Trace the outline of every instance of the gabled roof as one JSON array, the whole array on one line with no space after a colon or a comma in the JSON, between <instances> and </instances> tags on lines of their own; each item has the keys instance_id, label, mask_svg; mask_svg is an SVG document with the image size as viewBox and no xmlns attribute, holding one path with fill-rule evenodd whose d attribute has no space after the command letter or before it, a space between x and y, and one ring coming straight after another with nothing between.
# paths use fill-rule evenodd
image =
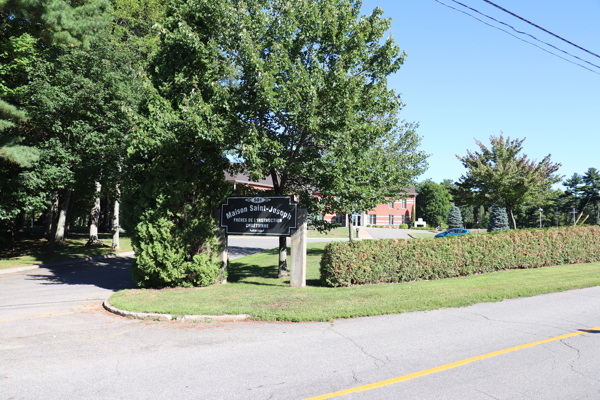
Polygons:
<instances>
[{"instance_id":1,"label":"gabled roof","mask_svg":"<svg viewBox=\"0 0 600 400\"><path fill-rule=\"evenodd\" d=\"M268 176L262 179L255 181L250 180L249 176L243 173L238 173L233 175L225 171L225 180L231 182L235 184L237 183L255 186L259 186L269 188L274 188L272 177ZM410 196L417 195L415 187L411 185L411 187L402 189L406 194Z\"/></svg>"}]
</instances>

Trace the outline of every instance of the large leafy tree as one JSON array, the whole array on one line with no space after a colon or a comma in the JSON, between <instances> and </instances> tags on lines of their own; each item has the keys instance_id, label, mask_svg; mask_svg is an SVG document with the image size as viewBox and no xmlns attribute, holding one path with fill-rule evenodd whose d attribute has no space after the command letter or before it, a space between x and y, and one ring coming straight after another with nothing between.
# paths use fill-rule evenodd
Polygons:
<instances>
[{"instance_id":1,"label":"large leafy tree","mask_svg":"<svg viewBox=\"0 0 600 400\"><path fill-rule=\"evenodd\" d=\"M60 45L73 49L80 47L89 47L89 39L98 31L107 25L109 18L107 11L110 4L108 0L83 0L72 2L57 0L50 1L38 0L19 1L11 0L0 0L0 132L0 193L0 224L25 211L39 210L49 200L46 195L47 183L53 178L66 177L57 168L52 159L64 159L61 149L51 149L53 140L44 128L36 124L35 117L28 112L31 96L32 75L57 55L53 52ZM46 122L52 117L46 116Z\"/></svg>"},{"instance_id":2,"label":"large leafy tree","mask_svg":"<svg viewBox=\"0 0 600 400\"><path fill-rule=\"evenodd\" d=\"M387 77L399 70L406 56L391 37L383 38L392 21L382 17L383 11L377 8L369 15L360 17L361 2L354 0L331 0L319 2L282 0L264 0L245 3L247 9L241 22L240 47L233 60L241 72L238 83L232 86L236 97L242 101L235 103L234 112L243 135L234 150L250 173L256 177L271 176L277 194L294 193L299 195L301 203L310 213L345 212L368 209L384 199L386 194L401 197L400 187L409 186L424 169L426 156L417 150L419 139L412 126L398 126L398 113L402 107L401 97L387 86ZM280 273L285 269L285 261L280 258ZM283 237L279 248L284 249L285 242ZM320 193L321 197L312 196L314 192Z\"/></svg>"},{"instance_id":3,"label":"large leafy tree","mask_svg":"<svg viewBox=\"0 0 600 400\"><path fill-rule=\"evenodd\" d=\"M380 8L367 17L360 17L360 2L352 0L328 0L320 2L281 0L263 0L214 2L201 0L195 2L171 1L166 22L161 26L162 42L153 64L153 80L161 95L168 100L178 119L194 121L198 132L185 143L194 151L211 151L230 154L254 178L272 177L276 194L296 194L311 214L340 210L347 211L373 205L392 189L407 185L424 169L426 156L417 150L419 139L412 127L399 124L397 115L402 106L399 95L387 87L387 77L399 69L405 57L392 38L382 39L391 22L381 17ZM286 273L285 237L280 243L280 276ZM192 156L180 151L181 163ZM336 203L335 196L346 199L344 204Z\"/></svg>"},{"instance_id":4,"label":"large leafy tree","mask_svg":"<svg viewBox=\"0 0 600 400\"><path fill-rule=\"evenodd\" d=\"M467 151L467 156L456 156L467 169L467 173L460 177L457 188L452 191L457 203L473 205L484 204L494 204L507 209L511 219L513 228L516 229L515 211L521 206L525 205L536 206L543 203L545 198L550 194L551 186L562 178L556 174L562 164L551 162L551 155L546 156L539 163L535 160L529 160L527 154L521 154L524 140L505 138L501 135L498 137L490 136L491 148L486 147L482 142L475 140L480 150L475 152Z\"/></svg>"},{"instance_id":5,"label":"large leafy tree","mask_svg":"<svg viewBox=\"0 0 600 400\"><path fill-rule=\"evenodd\" d=\"M452 197L451 195L444 185L428 180L418 184L417 189L418 195L416 205L416 214L431 226L440 226L445 223L448 215L452 207Z\"/></svg>"}]
</instances>

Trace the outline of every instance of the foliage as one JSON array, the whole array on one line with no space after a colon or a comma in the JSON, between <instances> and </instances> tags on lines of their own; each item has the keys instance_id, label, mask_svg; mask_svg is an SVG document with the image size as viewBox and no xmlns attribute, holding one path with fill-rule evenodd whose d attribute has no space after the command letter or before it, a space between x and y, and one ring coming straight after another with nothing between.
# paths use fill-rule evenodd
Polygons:
<instances>
[{"instance_id":1,"label":"foliage","mask_svg":"<svg viewBox=\"0 0 600 400\"><path fill-rule=\"evenodd\" d=\"M491 147L487 148L484 144L476 140L476 144L480 148L480 152L467 151L467 156L457 157L467 169L467 173L460 178L456 189L451 190L453 195L461 205L496 204L507 209L511 216L513 228L517 229L514 214L518 207L525 205L539 206L547 196L552 185L562 179L555 173L562 164L553 164L549 155L539 162L528 159L527 155L521 153L524 140L505 138L501 135L498 137L490 136Z\"/></svg>"},{"instance_id":2,"label":"foliage","mask_svg":"<svg viewBox=\"0 0 600 400\"><path fill-rule=\"evenodd\" d=\"M297 2L286 0L248 2L246 16L240 23L242 27L239 56L234 60L241 72L239 86L234 87L236 97L240 99L234 110L243 135L233 150L254 178L272 176L276 194L295 192L310 214L349 213L372 208L388 195L399 198L404 196L403 190L425 169L425 154L417 150L420 140L412 124L399 124L397 117L402 105L399 95L387 88L387 77L399 70L405 57L392 38L382 38L392 22L381 17L382 10L376 9L368 16L360 18L360 2L352 0L329 0L321 2ZM311 196L317 191L322 197Z\"/></svg>"},{"instance_id":3,"label":"foliage","mask_svg":"<svg viewBox=\"0 0 600 400\"><path fill-rule=\"evenodd\" d=\"M219 271L219 265L214 258L214 253L195 254L189 259L186 244L181 236L173 234L175 223L164 216L149 211L135 229L135 238L132 242L136 257L131 267L133 279L137 286L147 288L154 288L184 286L206 286L212 284L216 281ZM211 242L205 241L203 245L208 246Z\"/></svg>"},{"instance_id":4,"label":"foliage","mask_svg":"<svg viewBox=\"0 0 600 400\"><path fill-rule=\"evenodd\" d=\"M438 279L484 273L510 269L540 268L546 266L595 262L600 261L600 226L595 226L581 227L555 228L538 230L512 230L490 234L478 235L467 235L443 239L399 240L385 240L352 242L332 242L327 245L321 261L321 281L328 286L348 286L362 284Z\"/></svg>"},{"instance_id":5,"label":"foliage","mask_svg":"<svg viewBox=\"0 0 600 400\"><path fill-rule=\"evenodd\" d=\"M592 216L589 222L600 223L600 172L595 168L590 168L582 175L575 173L572 177L566 180L563 184L566 188L565 193L561 196L562 204L561 211L572 218L571 211L573 208L577 210L577 214L583 213Z\"/></svg>"},{"instance_id":6,"label":"foliage","mask_svg":"<svg viewBox=\"0 0 600 400\"><path fill-rule=\"evenodd\" d=\"M461 206L463 207L459 207L461 212L461 214L465 229L466 228L472 228L474 224L474 218L475 220L473 209L474 211L474 206Z\"/></svg>"},{"instance_id":7,"label":"foliage","mask_svg":"<svg viewBox=\"0 0 600 400\"><path fill-rule=\"evenodd\" d=\"M108 25L110 18L108 11L110 7L110 0L82 0L75 2L60 0L47 1L43 0L30 0L26 1L14 0L0 0L0 17L14 20L22 24L27 24L40 30L36 34L48 43L60 43L75 46L83 43L86 48L90 38L95 32Z\"/></svg>"},{"instance_id":8,"label":"foliage","mask_svg":"<svg viewBox=\"0 0 600 400\"><path fill-rule=\"evenodd\" d=\"M485 211L485 207L481 204L478 209L477 216L477 226L478 230L481 226L483 226L487 227L488 223L488 215Z\"/></svg>"},{"instance_id":9,"label":"foliage","mask_svg":"<svg viewBox=\"0 0 600 400\"><path fill-rule=\"evenodd\" d=\"M506 211L503 207L499 207L493 204L490 214L488 218L488 224L487 228L488 232L506 230L510 229L509 224L508 217Z\"/></svg>"},{"instance_id":10,"label":"foliage","mask_svg":"<svg viewBox=\"0 0 600 400\"><path fill-rule=\"evenodd\" d=\"M463 222L461 212L460 210L456 205L452 204L452 207L448 215L448 228L452 229L453 228L463 228Z\"/></svg>"},{"instance_id":11,"label":"foliage","mask_svg":"<svg viewBox=\"0 0 600 400\"><path fill-rule=\"evenodd\" d=\"M446 222L449 213L452 207L452 197L445 187L429 180L420 183L417 187L418 196L416 203L416 214L431 226L440 226Z\"/></svg>"}]
</instances>

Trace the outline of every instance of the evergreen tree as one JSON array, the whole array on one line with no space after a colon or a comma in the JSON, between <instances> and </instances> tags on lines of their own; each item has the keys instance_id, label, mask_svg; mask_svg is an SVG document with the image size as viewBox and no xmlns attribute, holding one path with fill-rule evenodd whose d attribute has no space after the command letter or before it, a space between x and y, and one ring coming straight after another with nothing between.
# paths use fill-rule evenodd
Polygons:
<instances>
[{"instance_id":1,"label":"evergreen tree","mask_svg":"<svg viewBox=\"0 0 600 400\"><path fill-rule=\"evenodd\" d=\"M494 205L493 204L491 212L488 219L488 232L503 230L507 230L510 229L509 224L508 216L505 208Z\"/></svg>"},{"instance_id":2,"label":"evergreen tree","mask_svg":"<svg viewBox=\"0 0 600 400\"><path fill-rule=\"evenodd\" d=\"M458 228L463 228L463 222L460 209L455 205L453 204L452 203L452 207L448 215L448 227L449 229Z\"/></svg>"},{"instance_id":3,"label":"evergreen tree","mask_svg":"<svg viewBox=\"0 0 600 400\"><path fill-rule=\"evenodd\" d=\"M465 228L472 228L474 224L474 207L472 206L462 206L464 207L459 207L460 209L463 220L463 225L464 223Z\"/></svg>"}]
</instances>

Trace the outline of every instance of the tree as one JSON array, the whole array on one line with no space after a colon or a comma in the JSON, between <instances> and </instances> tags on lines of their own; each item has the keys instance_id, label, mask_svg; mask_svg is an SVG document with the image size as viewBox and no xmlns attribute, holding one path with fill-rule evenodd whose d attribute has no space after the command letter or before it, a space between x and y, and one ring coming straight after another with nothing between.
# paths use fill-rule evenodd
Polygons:
<instances>
[{"instance_id":1,"label":"tree","mask_svg":"<svg viewBox=\"0 0 600 400\"><path fill-rule=\"evenodd\" d=\"M331 0L320 2L297 2L289 0L254 1L241 24L246 28L241 41L240 57L235 61L241 70L240 84L235 94L241 99L235 111L244 132L250 132L235 150L249 171L261 176L271 175L277 194L297 193L301 203L310 213L349 212L371 208L385 198L385 192L393 192L394 187L410 185L424 168L424 154L416 150L419 140L412 126L398 127L397 114L402 106L400 96L387 88L387 78L401 67L405 57L392 38L382 39L392 21L381 17L383 10L377 9L368 16L360 18L360 2L353 0ZM320 199L311 195L313 190L321 193ZM280 271L285 268L285 262L281 260ZM282 239L280 247L286 246ZM397 192L393 196L403 196Z\"/></svg>"},{"instance_id":2,"label":"tree","mask_svg":"<svg viewBox=\"0 0 600 400\"><path fill-rule=\"evenodd\" d=\"M459 203L466 205L488 204L494 203L509 210L514 230L517 228L514 213L517 208L526 204L534 206L541 204L548 195L551 187L556 182L560 181L561 177L555 174L562 164L552 164L550 154L541 161L529 160L526 154L521 154L523 140L500 137L490 136L491 147L489 149L482 143L476 140L480 152L467 151L467 156L462 157L456 156L463 164L467 171L466 175L461 176L456 189L451 190L453 195Z\"/></svg>"},{"instance_id":3,"label":"tree","mask_svg":"<svg viewBox=\"0 0 600 400\"><path fill-rule=\"evenodd\" d=\"M502 230L506 230L510 229L509 224L508 217L505 208L496 206L498 205L493 205L490 214L488 218L488 226L487 228L488 232Z\"/></svg>"},{"instance_id":4,"label":"tree","mask_svg":"<svg viewBox=\"0 0 600 400\"><path fill-rule=\"evenodd\" d=\"M168 22L163 27L163 44L155 60L157 67L155 83L176 111L184 106L191 113L189 105L201 100L211 112L211 121L222 135L217 144L238 160L253 179L271 176L275 194L296 194L311 216L341 210L346 212L370 208L385 197L385 192L409 183L424 170L426 155L417 150L419 139L412 126L399 124L397 115L402 107L400 96L387 87L387 78L401 67L405 57L392 38L382 39L391 22L381 17L382 10L376 9L370 16L360 17L360 2L353 0L328 0L320 2L298 2L290 0L254 0L247 2L172 2ZM286 273L285 237L280 242L279 276Z\"/></svg>"},{"instance_id":5,"label":"tree","mask_svg":"<svg viewBox=\"0 0 600 400\"><path fill-rule=\"evenodd\" d=\"M464 226L468 228L472 228L475 221L474 220L473 206L461 206L463 207L459 207L464 225Z\"/></svg>"},{"instance_id":6,"label":"tree","mask_svg":"<svg viewBox=\"0 0 600 400\"><path fill-rule=\"evenodd\" d=\"M488 216L485 211L485 207L481 204L478 209L477 218L477 226L479 230L481 226L486 226L487 228L488 220Z\"/></svg>"},{"instance_id":7,"label":"tree","mask_svg":"<svg viewBox=\"0 0 600 400\"><path fill-rule=\"evenodd\" d=\"M417 185L418 198L417 199L417 215L432 226L441 226L447 219L448 214L452 207L452 197L445 187L429 180L428 180Z\"/></svg>"},{"instance_id":8,"label":"tree","mask_svg":"<svg viewBox=\"0 0 600 400\"><path fill-rule=\"evenodd\" d=\"M20 23L26 23L38 31L37 36L43 39L48 43L60 43L72 46L83 44L87 47L90 37L98 30L108 25L110 20L108 13L110 6L110 0L81 0L76 2L60 0L47 1L41 0L30 0L26 1L14 0L0 0L0 16L7 17Z\"/></svg>"},{"instance_id":9,"label":"tree","mask_svg":"<svg viewBox=\"0 0 600 400\"><path fill-rule=\"evenodd\" d=\"M595 168L589 168L586 172L583 177L583 184L582 190L584 193L586 205L592 206L595 212L594 219L596 224L600 223L600 172Z\"/></svg>"},{"instance_id":10,"label":"tree","mask_svg":"<svg viewBox=\"0 0 600 400\"><path fill-rule=\"evenodd\" d=\"M460 209L456 206L457 205L452 204L452 207L448 215L448 226L450 229L455 228L463 228L463 222Z\"/></svg>"}]
</instances>

